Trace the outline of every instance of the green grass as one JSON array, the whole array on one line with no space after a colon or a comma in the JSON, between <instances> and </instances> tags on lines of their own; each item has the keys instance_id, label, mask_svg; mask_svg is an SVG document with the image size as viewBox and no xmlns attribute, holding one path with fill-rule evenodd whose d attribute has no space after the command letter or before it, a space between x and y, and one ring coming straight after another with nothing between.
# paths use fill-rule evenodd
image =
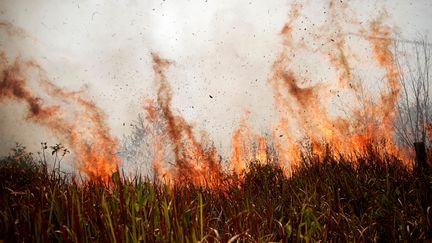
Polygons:
<instances>
[{"instance_id":1,"label":"green grass","mask_svg":"<svg viewBox=\"0 0 432 243\"><path fill-rule=\"evenodd\" d=\"M22 149L3 159L0 166L0 239L8 241L31 242L187 242L244 241L248 242L291 241L297 242L332 241L340 242L401 241L407 242L432 241L432 172L415 173L405 167L402 162L390 157L381 159L372 152L349 159L330 156L321 159L309 157L288 179L277 166L252 163L242 181L233 182L233 177L227 176L227 183L221 191L198 188L191 185L177 185L172 188L140 178L126 180L117 174L112 175L110 188L97 181L78 183L71 179L47 171L44 164L39 164Z\"/></svg>"}]
</instances>

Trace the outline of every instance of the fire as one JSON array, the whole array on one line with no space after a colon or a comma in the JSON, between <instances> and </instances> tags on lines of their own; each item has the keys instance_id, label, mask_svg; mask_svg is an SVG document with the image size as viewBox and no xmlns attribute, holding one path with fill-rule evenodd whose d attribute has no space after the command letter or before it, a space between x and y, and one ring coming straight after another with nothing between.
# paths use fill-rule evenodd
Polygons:
<instances>
[{"instance_id":1,"label":"fire","mask_svg":"<svg viewBox=\"0 0 432 243\"><path fill-rule=\"evenodd\" d=\"M292 10L286 23L280 32L281 50L273 64L267 83L272 89L274 96L276 109L280 111L279 121L273 126L269 137L253 133L248 123L248 114L241 120L231 139L232 144L231 155L227 160L229 173L241 174L247 169L249 162L254 161L261 163L276 163L289 174L298 164L304 151L311 152L318 156L325 156L329 148L336 154L347 156L364 151L370 143L383 141L383 152L406 159L406 154L403 149L396 146L394 125L400 90L399 75L396 62L392 52L392 28L384 24L382 19L375 20L366 28L350 14L348 4L337 1L329 1L329 12L327 21L315 29L322 32L310 34L306 39L298 38L296 24L301 15L302 5L296 4L291 6ZM0 102L11 100L25 102L28 107L27 119L47 127L58 136L67 140L69 147L76 152L77 168L86 173L91 179L105 178L118 169L121 162L117 155L118 141L112 137L105 121L105 115L94 103L83 98L79 93L67 92L51 83L46 77L41 67L33 62L24 62L18 59L11 65L3 53L0 58L2 74L0 86ZM154 125L153 143L154 157L152 162L156 178L170 184L176 183L219 188L225 181L226 170L218 152L205 135L198 138L191 124L172 110L172 91L170 87L167 74L169 67L176 64L152 52L153 69L157 86L157 96L155 100L148 100L145 105L149 123ZM348 34L344 32L342 21L357 30L363 41L368 43L374 60L370 60L370 65L377 66L384 71L387 91L382 92L378 98L368 94L367 90L355 75L356 67L351 64L351 59L356 58L355 51L350 49L347 38ZM321 55L324 63L328 63L337 76L335 82L313 82L308 75L300 73L292 67L298 52L313 55ZM55 100L60 104L72 104L75 119L71 119L62 105L47 105L48 101L34 94L28 86L26 72L29 68L35 70L39 73L38 83L43 89L48 97ZM328 90L340 90L350 97L350 102L358 105L353 107L346 116L332 116L328 101L335 95ZM309 39L322 43L322 48L318 49L307 44ZM164 132L156 131L160 127ZM10 31L14 29L6 25Z\"/></svg>"},{"instance_id":2,"label":"fire","mask_svg":"<svg viewBox=\"0 0 432 243\"><path fill-rule=\"evenodd\" d=\"M246 167L248 161L251 161L252 157L250 143L250 134L248 125L245 118L243 118L238 129L234 133L232 139L232 153L230 161L230 169L239 175L243 172Z\"/></svg>"},{"instance_id":3,"label":"fire","mask_svg":"<svg viewBox=\"0 0 432 243\"><path fill-rule=\"evenodd\" d=\"M268 140L264 137L260 135L252 134L252 133L248 124L247 121L249 114L248 112L247 115L241 120L239 128L234 132L232 139L232 153L229 162L229 169L234 172L241 177L243 172L247 169L248 163L252 161L263 164L270 162L272 162L274 154L269 154Z\"/></svg>"},{"instance_id":4,"label":"fire","mask_svg":"<svg viewBox=\"0 0 432 243\"><path fill-rule=\"evenodd\" d=\"M338 19L334 19L336 15L334 10L336 3L330 1L330 18L327 24L322 28L327 29L332 28L327 25L334 25L336 36L332 40L334 48L328 55L339 76L337 89L346 89L357 102L362 102L363 107L353 110L348 118L339 117L333 118L328 115L327 107L324 105L326 101L322 94L326 89L325 85L318 84L303 88L298 86L300 77L286 67L291 65L290 55L293 50L305 49L304 43L297 43L293 40L292 25L295 22L291 19L281 32L284 45L283 50L273 67L273 75L269 81L275 94L277 106L283 110L282 118L278 127L288 131L292 127L300 127L303 132L302 136L309 140L315 153L321 154L325 153L325 143L331 144L333 150L343 155L348 154L366 147L371 142L385 140L385 150L391 154L399 157L401 152L393 142L395 137L394 126L394 120L396 112L396 104L399 97L399 76L391 49L392 45L391 40L391 28L382 24L381 21L373 21L370 26L370 33L364 33L365 36L373 36L367 38L371 45L376 62L385 70L390 92L382 94L380 100L374 102L372 97L360 100L359 93L363 93L364 89L361 84L353 82L352 68L347 57L345 49L345 36L339 28ZM299 139L287 133L291 136L282 150L292 152L292 142ZM298 9L294 8L291 18L299 18ZM346 9L346 4L337 10L342 14ZM289 154L281 156L289 158Z\"/></svg>"},{"instance_id":5,"label":"fire","mask_svg":"<svg viewBox=\"0 0 432 243\"><path fill-rule=\"evenodd\" d=\"M343 33L339 23L341 15L354 25L359 23L354 19L347 17L348 5L342 4L339 8L336 2L330 1L329 21L320 28L327 31L336 29L334 38L323 34L323 38L331 38L330 50L324 50L323 54L328 58L338 76L336 87L332 87L349 93L354 102L362 103L360 107L353 108L348 117L330 116L327 104L329 84L321 83L303 87L302 83L307 79L289 68L297 51L316 52L302 41L298 41L294 38L295 24L301 13L302 5L293 5L289 19L281 30L282 50L273 65L272 73L268 81L273 90L276 108L281 111L280 120L273 128L272 137L275 153L269 154L267 143L271 140L252 133L245 118L241 120L239 128L234 132L232 139L232 152L228 162L230 171L239 174L246 170L249 162L254 160L263 163L268 163L271 158L278 156L277 163L289 174L300 160L302 152L309 151L319 156L324 156L329 148L336 154L347 156L360 152L364 152L370 143L380 143L384 152L394 156L405 157L405 151L395 145L394 119L397 111L396 107L399 96L399 76L391 48L392 29L378 20L372 22L368 31L360 28L360 32L370 44L375 61L385 72L389 92L383 92L378 100L371 96L364 96L366 91L361 82L356 82L353 73L355 68L350 65L350 58L353 54L346 44L346 37ZM154 69L159 83L157 103L163 109L163 118L167 121L170 140L174 145L175 157L173 171L170 176L175 177L171 180L183 181L186 177L196 184L203 185L202 178L211 174L218 179L222 173L220 165L221 161L217 160L215 149L211 146L209 154L194 136L192 128L183 118L174 115L170 107L172 94L165 73L172 62L153 54ZM316 35L313 39L318 40L320 35ZM165 162L158 160L158 164Z\"/></svg>"},{"instance_id":6,"label":"fire","mask_svg":"<svg viewBox=\"0 0 432 243\"><path fill-rule=\"evenodd\" d=\"M120 164L120 160L116 156L118 144L117 140L111 137L109 129L105 122L106 118L102 110L97 107L94 103L81 97L79 93L70 93L63 90L56 86L48 80L41 67L32 61L25 62L18 58L12 63L9 62L5 54L1 52L0 57L0 67L1 71L0 84L0 102L5 102L9 100L24 102L27 106L27 120L41 125L46 127L57 136L67 141L67 146L75 152L76 167L87 175L90 179L107 180L113 172L117 170ZM58 105L47 105L48 101L34 94L28 85L29 77L26 72L31 70L36 71L38 75L36 82L41 86L48 97L57 101ZM68 104L74 109L72 118L69 112L64 107Z\"/></svg>"},{"instance_id":7,"label":"fire","mask_svg":"<svg viewBox=\"0 0 432 243\"><path fill-rule=\"evenodd\" d=\"M161 150L168 144L173 144L174 160L175 166L165 175L165 179L169 182L182 183L189 183L202 186L214 187L220 184L223 178L220 159L216 150L213 146L205 146L197 140L194 134L192 126L185 121L182 117L174 115L171 108L172 93L165 74L167 68L174 63L160 57L154 53L152 54L153 62L153 69L155 73L157 81L159 85L156 104L161 108L160 117L160 121L166 121L166 129L168 136L168 142L162 144L158 143L155 147L157 154L162 154ZM156 173L161 170L161 161L156 160ZM147 111L155 110L150 103L147 107ZM149 116L152 116L150 112Z\"/></svg>"}]
</instances>

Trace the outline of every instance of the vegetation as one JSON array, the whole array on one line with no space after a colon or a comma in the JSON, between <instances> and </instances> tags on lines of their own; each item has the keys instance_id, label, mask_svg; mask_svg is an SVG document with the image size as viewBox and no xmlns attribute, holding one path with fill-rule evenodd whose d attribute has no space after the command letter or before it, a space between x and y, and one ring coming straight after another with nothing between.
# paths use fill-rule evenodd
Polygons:
<instances>
[{"instance_id":1,"label":"vegetation","mask_svg":"<svg viewBox=\"0 0 432 243\"><path fill-rule=\"evenodd\" d=\"M395 158L376 156L373 150L363 155L350 158L329 155L323 158L309 156L299 168L288 179L276 165L253 162L240 181L238 176L227 176L226 184L219 190L210 190L189 185L177 185L170 187L140 178L124 179L117 173L113 174L109 185L96 181L79 182L70 176L46 169L46 164L38 161L22 147L17 147L11 155L0 161L0 237L5 241L30 242L95 242L213 242L217 241L228 242L244 241L251 242L287 241L308 242L320 240L325 241L367 242L372 241L400 241L411 242L432 241L432 172L413 172ZM56 147L52 147L54 156Z\"/></svg>"}]
</instances>

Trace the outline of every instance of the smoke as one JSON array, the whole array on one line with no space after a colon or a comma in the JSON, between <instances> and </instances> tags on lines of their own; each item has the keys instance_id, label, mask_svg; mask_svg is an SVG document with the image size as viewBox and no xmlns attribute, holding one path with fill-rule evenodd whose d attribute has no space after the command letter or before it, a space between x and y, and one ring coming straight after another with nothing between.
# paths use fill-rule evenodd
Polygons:
<instances>
[{"instance_id":1,"label":"smoke","mask_svg":"<svg viewBox=\"0 0 432 243\"><path fill-rule=\"evenodd\" d=\"M295 146L296 140L302 133L297 127L307 124L303 129L319 134L336 124L347 127L346 122L332 118L345 112L340 106L346 109L356 104L347 100L361 99L361 94L371 90L378 94L387 87L385 82L373 83L383 77L393 79L391 60L379 59L384 71L370 65L376 56L390 56L379 51L390 49L382 41L371 47L365 36L389 37L389 33L402 35L405 39L413 39L416 33L429 31L431 8L429 1L417 1L411 5L403 1L389 1L378 4L374 1L361 1L350 4L338 1L322 2L302 2L298 4L278 0L261 2L243 1L203 1L199 2L181 1L126 1L108 2L104 1L62 2L46 0L24 1L5 0L0 3L0 47L4 53L4 59L13 60L20 55L22 60L32 60L46 71L46 78L63 90L79 90L85 93L86 99L106 115L106 126L117 138L130 132L130 122L142 111L144 100L151 98L157 100L159 84L155 85L154 80L158 73L153 72L154 57L152 52L175 62L166 72L170 90L169 100L159 100L159 104L169 104L171 110L197 131L205 130L221 154L228 156L232 154L231 142L233 134L241 134L237 126L249 111L246 122L250 134L267 132L289 146L279 148L290 152ZM5 153L15 141L22 142L35 151L40 141L65 142L22 119L23 106L2 102L0 112L5 115L0 118L1 153ZM38 102L55 99L55 92L44 92L21 100L29 104L34 103L36 111ZM320 123L310 122L307 117L323 110L327 112ZM382 102L390 107L395 103L395 96L382 95ZM39 83L25 89L32 94L42 88ZM383 16L388 16L379 20L370 33L370 20ZM283 115L297 113L294 123L290 115ZM396 24L400 29L387 29ZM337 82L341 89L332 89ZM384 124L390 123L391 115Z\"/></svg>"}]
</instances>

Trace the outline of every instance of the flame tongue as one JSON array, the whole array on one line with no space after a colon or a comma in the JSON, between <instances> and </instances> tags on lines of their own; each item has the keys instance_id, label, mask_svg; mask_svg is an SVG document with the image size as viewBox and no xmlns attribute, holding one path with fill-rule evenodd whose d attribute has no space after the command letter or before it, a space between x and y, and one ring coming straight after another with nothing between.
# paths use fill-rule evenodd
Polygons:
<instances>
[{"instance_id":1,"label":"flame tongue","mask_svg":"<svg viewBox=\"0 0 432 243\"><path fill-rule=\"evenodd\" d=\"M173 145L173 149L175 160L175 165L173 169L164 175L170 181L185 183L191 183L197 185L212 187L217 186L220 182L222 178L222 173L221 164L216 149L212 146L203 146L196 138L192 130L192 126L186 122L181 116L175 116L171 110L171 106L172 94L165 74L166 70L173 62L161 58L156 54L153 53L153 67L159 87L157 95L157 104L161 109L159 120L160 123L165 123L169 141ZM164 144L157 143L155 147L157 154L161 154ZM164 162L158 159L154 161L157 172L161 171L160 167L164 167L159 163ZM148 105L147 111L153 111L155 109ZM149 117L154 117L153 112L149 112Z\"/></svg>"},{"instance_id":2,"label":"flame tongue","mask_svg":"<svg viewBox=\"0 0 432 243\"><path fill-rule=\"evenodd\" d=\"M67 141L67 146L75 152L77 168L92 179L101 179L106 181L112 173L118 169L120 161L116 155L118 145L116 140L110 136L109 128L105 123L105 114L92 102L84 99L77 93L68 93L53 84L46 78L42 69L35 62L23 62L19 58L12 64L9 63L4 53L0 55L1 61L0 103L8 100L15 100L24 102L28 105L27 118L28 120L42 125L48 128L57 136ZM63 106L55 105L46 105L46 100L35 95L28 86L26 72L31 69L36 70L39 75L37 81L39 85L43 88L49 98L56 100L58 103L67 104L73 109L74 113L72 117L68 116L66 111Z\"/></svg>"}]
</instances>

